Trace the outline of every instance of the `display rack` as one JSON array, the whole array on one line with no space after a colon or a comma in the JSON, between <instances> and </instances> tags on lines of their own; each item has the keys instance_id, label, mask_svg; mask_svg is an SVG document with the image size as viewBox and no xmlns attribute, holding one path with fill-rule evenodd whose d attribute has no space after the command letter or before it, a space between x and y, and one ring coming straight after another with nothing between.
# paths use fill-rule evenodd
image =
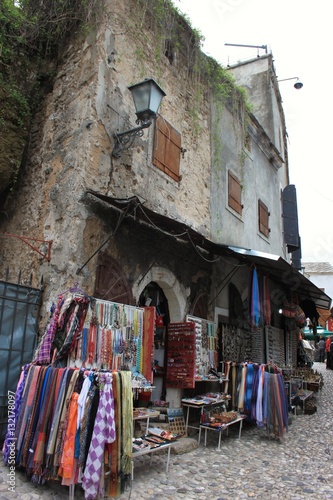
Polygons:
<instances>
[{"instance_id":1,"label":"display rack","mask_svg":"<svg viewBox=\"0 0 333 500\"><path fill-rule=\"evenodd\" d=\"M219 452L221 448L221 439L222 433L225 429L228 433L228 427L239 422L239 432L238 436L239 440L241 438L241 434L243 421L246 417L244 415L240 415L239 417L232 421L228 423L224 423L218 426L214 426L209 424L209 423L200 424L198 440L198 445L200 444L201 438L201 432L203 428L205 432L204 439L204 445L206 448L207 440L207 431L213 431L218 433L219 434L217 451L218 450Z\"/></svg>"},{"instance_id":2,"label":"display rack","mask_svg":"<svg viewBox=\"0 0 333 500\"><path fill-rule=\"evenodd\" d=\"M150 454L151 455L151 459L152 461L152 455L157 452L159 452L162 450L167 450L166 469L166 474L167 474L169 470L170 456L171 448L173 444L173 442L170 442L162 444L160 446L153 448L141 449L143 450L133 452L132 455L132 481L134 478L134 459L144 455L146 455Z\"/></svg>"},{"instance_id":3,"label":"display rack","mask_svg":"<svg viewBox=\"0 0 333 500\"><path fill-rule=\"evenodd\" d=\"M196 348L195 344L196 340L195 329L195 324L192 322L186 322L184 323L170 323L168 326L168 348L167 359L166 382L166 387L179 388L195 388L195 372Z\"/></svg>"},{"instance_id":4,"label":"display rack","mask_svg":"<svg viewBox=\"0 0 333 500\"><path fill-rule=\"evenodd\" d=\"M222 396L214 400L207 398L203 397L202 399L192 399L188 398L182 399L182 403L183 407L187 409L186 413L185 428L186 435L188 435L188 430L189 428L193 429L200 430L200 426L202 418L204 411L210 408L213 408L219 405L226 407L227 402L229 398L226 396ZM200 410L200 415L198 425L189 425L189 417L190 409Z\"/></svg>"}]
</instances>

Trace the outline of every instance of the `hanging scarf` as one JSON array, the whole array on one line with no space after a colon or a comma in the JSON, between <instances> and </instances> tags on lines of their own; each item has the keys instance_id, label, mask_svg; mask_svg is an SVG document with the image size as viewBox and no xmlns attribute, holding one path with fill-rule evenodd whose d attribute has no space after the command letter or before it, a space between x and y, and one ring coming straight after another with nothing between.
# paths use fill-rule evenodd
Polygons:
<instances>
[{"instance_id":1,"label":"hanging scarf","mask_svg":"<svg viewBox=\"0 0 333 500\"><path fill-rule=\"evenodd\" d=\"M154 333L155 324L154 326L155 308L153 307L144 307L143 324L143 330L142 353L142 373L146 380L152 383L153 379L153 369L152 371L153 361L152 359L153 355Z\"/></svg>"},{"instance_id":2,"label":"hanging scarf","mask_svg":"<svg viewBox=\"0 0 333 500\"><path fill-rule=\"evenodd\" d=\"M101 379L102 387L98 410L96 415L92 439L90 445L86 466L82 480L82 485L85 492L85 496L86 500L95 500L99 495L103 496L104 492L103 483L102 485L99 478L103 478L103 464L105 445L114 441L116 437L116 433L114 417L114 401L112 385L112 374L101 375Z\"/></svg>"},{"instance_id":3,"label":"hanging scarf","mask_svg":"<svg viewBox=\"0 0 333 500\"><path fill-rule=\"evenodd\" d=\"M245 388L244 403L244 409L247 414L249 414L251 410L251 406L252 392L253 386L254 368L252 363L248 363L247 365L246 378Z\"/></svg>"},{"instance_id":4,"label":"hanging scarf","mask_svg":"<svg viewBox=\"0 0 333 500\"><path fill-rule=\"evenodd\" d=\"M68 415L68 424L66 430L64 442L63 450L60 462L60 467L58 473L63 479L61 484L69 486L75 484L76 471L75 454L75 440L77 428L77 424L78 402L79 394L76 392L74 392L71 397Z\"/></svg>"},{"instance_id":5,"label":"hanging scarf","mask_svg":"<svg viewBox=\"0 0 333 500\"><path fill-rule=\"evenodd\" d=\"M263 315L266 326L271 324L271 306L270 295L269 284L269 280L267 276L263 276Z\"/></svg>"},{"instance_id":6,"label":"hanging scarf","mask_svg":"<svg viewBox=\"0 0 333 500\"><path fill-rule=\"evenodd\" d=\"M127 371L121 371L120 375L122 382L122 412L121 416L122 420L122 434L121 438L122 444L122 458L121 456L123 479L121 494L125 491L126 483L131 478L132 462L132 449L133 427L132 423L133 419L133 404L132 381L131 372Z\"/></svg>"},{"instance_id":7,"label":"hanging scarf","mask_svg":"<svg viewBox=\"0 0 333 500\"><path fill-rule=\"evenodd\" d=\"M260 305L259 288L258 277L256 268L254 268L252 272L252 276L251 297L251 322L256 326L258 326L260 317Z\"/></svg>"}]
</instances>

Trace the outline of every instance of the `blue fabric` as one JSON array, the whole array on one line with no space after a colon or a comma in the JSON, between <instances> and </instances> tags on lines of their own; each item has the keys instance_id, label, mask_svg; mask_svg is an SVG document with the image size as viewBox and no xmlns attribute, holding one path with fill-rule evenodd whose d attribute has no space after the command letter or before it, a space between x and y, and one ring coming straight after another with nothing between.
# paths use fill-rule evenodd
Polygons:
<instances>
[{"instance_id":1,"label":"blue fabric","mask_svg":"<svg viewBox=\"0 0 333 500\"><path fill-rule=\"evenodd\" d=\"M246 381L245 391L244 404L244 408L246 412L250 413L251 411L251 405L253 388L254 374L254 367L252 363L247 364Z\"/></svg>"},{"instance_id":2,"label":"blue fabric","mask_svg":"<svg viewBox=\"0 0 333 500\"><path fill-rule=\"evenodd\" d=\"M257 326L258 326L260 317L260 305L259 288L258 277L256 269L255 268L253 269L252 278L251 303L251 319L253 323Z\"/></svg>"}]
</instances>

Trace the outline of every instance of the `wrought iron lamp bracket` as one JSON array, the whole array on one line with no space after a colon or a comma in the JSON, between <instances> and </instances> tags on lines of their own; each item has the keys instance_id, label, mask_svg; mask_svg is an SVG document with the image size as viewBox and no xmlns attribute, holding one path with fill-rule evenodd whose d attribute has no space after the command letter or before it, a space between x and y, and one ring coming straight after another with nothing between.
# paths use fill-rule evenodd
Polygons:
<instances>
[{"instance_id":1,"label":"wrought iron lamp bracket","mask_svg":"<svg viewBox=\"0 0 333 500\"><path fill-rule=\"evenodd\" d=\"M136 123L141 123L138 127L133 128L123 132L114 134L114 137L116 140L112 153L112 157L119 158L121 155L121 153L129 149L133 144L136 137L142 137L144 133L144 129L149 127L153 121L149 120L143 121L139 120L138 119Z\"/></svg>"}]
</instances>

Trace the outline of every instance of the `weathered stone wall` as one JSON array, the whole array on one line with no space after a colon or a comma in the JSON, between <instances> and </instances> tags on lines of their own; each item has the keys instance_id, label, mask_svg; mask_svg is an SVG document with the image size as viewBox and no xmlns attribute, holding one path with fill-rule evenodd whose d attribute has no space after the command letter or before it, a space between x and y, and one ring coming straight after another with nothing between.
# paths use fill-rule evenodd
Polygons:
<instances>
[{"instance_id":1,"label":"weathered stone wall","mask_svg":"<svg viewBox=\"0 0 333 500\"><path fill-rule=\"evenodd\" d=\"M78 278L76 272L104 241L112 229L107 219L98 217L84 202L84 193L89 190L121 198L137 195L146 200L146 205L159 212L180 220L209 236L210 230L209 206L210 170L209 112L205 101L195 102L196 110L200 117L201 128L199 132L194 131L193 116L194 96L198 89L189 74L189 61L178 53L172 66L162 51L158 57L155 49L163 42L151 25L151 19L141 4L133 0L109 0L105 15L96 33L91 33L85 38L74 36L58 70L52 93L47 95L34 120L25 172L18 190L8 201L3 229L9 233L53 242L50 263L18 239L2 237L0 268L3 273L7 266L14 273L21 269L23 278L33 270L36 286L43 275L45 290L45 302L48 306L58 293L78 280L89 293L93 293L97 256L91 259ZM151 162L152 126L130 151L118 159L111 159L111 152L114 144L113 133L134 125L134 109L127 86L146 77L154 77L167 94L160 112L182 134L182 145L188 150L181 164L182 181L177 183L156 169ZM121 249L110 245L109 251L119 257ZM35 243L41 250L46 249L43 244Z\"/></svg>"}]
</instances>

